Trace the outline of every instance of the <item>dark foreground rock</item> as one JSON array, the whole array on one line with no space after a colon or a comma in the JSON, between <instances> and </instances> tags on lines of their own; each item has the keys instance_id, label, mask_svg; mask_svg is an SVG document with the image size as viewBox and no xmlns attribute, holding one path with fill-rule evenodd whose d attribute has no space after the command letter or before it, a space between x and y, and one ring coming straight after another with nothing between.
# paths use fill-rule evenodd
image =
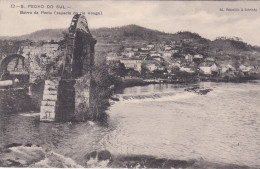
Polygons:
<instances>
[{"instance_id":1,"label":"dark foreground rock","mask_svg":"<svg viewBox=\"0 0 260 169\"><path fill-rule=\"evenodd\" d=\"M6 144L5 148L9 148L21 146L23 144L17 143L12 143L7 145Z\"/></svg>"},{"instance_id":2,"label":"dark foreground rock","mask_svg":"<svg viewBox=\"0 0 260 169\"><path fill-rule=\"evenodd\" d=\"M85 168L83 167L92 168L178 168L185 169L183 168L194 169L253 169L258 167L251 167L243 165L232 164L218 163L206 161L202 159L198 160L179 160L163 158L158 158L153 156L141 155L112 155L109 151L105 150L99 151L94 151L84 156L85 162L86 163L82 166L77 163L71 158L55 152L51 150L47 150L41 147L37 147L36 145L26 146L25 145L19 146L15 146L19 144L13 144L13 146L9 148L0 148L0 167L22 167L45 168Z\"/></svg>"},{"instance_id":3,"label":"dark foreground rock","mask_svg":"<svg viewBox=\"0 0 260 169\"><path fill-rule=\"evenodd\" d=\"M222 163L222 164L200 160L177 160L162 158L157 158L152 156L138 155L134 155L130 156L120 156L116 157L110 165L110 167L115 168L166 168L178 168L185 169L183 168L194 169L210 169L208 168L215 169L250 169L255 167L253 167L236 165L237 164L226 164Z\"/></svg>"},{"instance_id":4,"label":"dark foreground rock","mask_svg":"<svg viewBox=\"0 0 260 169\"><path fill-rule=\"evenodd\" d=\"M86 163L86 167L91 168L96 167L103 168L109 166L110 166L110 165L112 161L112 156L110 152L106 150L101 150L103 151L94 151L86 155L85 156Z\"/></svg>"}]
</instances>

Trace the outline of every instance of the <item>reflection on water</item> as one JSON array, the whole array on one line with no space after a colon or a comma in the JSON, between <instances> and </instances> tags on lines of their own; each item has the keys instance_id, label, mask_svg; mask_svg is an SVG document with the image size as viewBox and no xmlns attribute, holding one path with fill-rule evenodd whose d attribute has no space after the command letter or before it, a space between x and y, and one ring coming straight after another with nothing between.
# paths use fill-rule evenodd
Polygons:
<instances>
[{"instance_id":1,"label":"reflection on water","mask_svg":"<svg viewBox=\"0 0 260 169\"><path fill-rule=\"evenodd\" d=\"M185 160L187 164L191 159L207 161L219 163L224 163L260 167L260 135L259 131L260 125L260 111L259 107L260 97L260 87L259 83L211 83L209 82L197 84L201 87L214 89L206 95L199 95L195 93L184 91L185 88L190 86L167 84L160 84L127 88L117 94L120 100L112 105L107 113L109 114L108 125L104 126L91 122L83 123L40 123L37 114L26 113L12 114L2 113L0 120L0 148L12 143L20 143L24 145L31 143L42 148L44 153L49 157L44 161L49 160L48 166L52 160L60 157L52 153L56 153L74 160L76 163L68 167L85 166L85 155L93 151L107 150L112 154L114 158L122 157L146 155L157 158ZM113 163L111 167L119 167L126 166L119 162ZM148 158L139 157L134 160L146 159L146 162Z\"/></svg>"}]
</instances>

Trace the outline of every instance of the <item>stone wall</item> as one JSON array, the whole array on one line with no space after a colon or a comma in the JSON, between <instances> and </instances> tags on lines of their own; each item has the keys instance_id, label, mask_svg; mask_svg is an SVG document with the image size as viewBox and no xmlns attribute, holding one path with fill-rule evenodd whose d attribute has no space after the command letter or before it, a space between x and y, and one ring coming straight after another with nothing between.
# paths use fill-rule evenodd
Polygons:
<instances>
[{"instance_id":1,"label":"stone wall","mask_svg":"<svg viewBox=\"0 0 260 169\"><path fill-rule=\"evenodd\" d=\"M90 83L91 81L90 76L84 77L77 79L68 79L56 80L58 79L46 80L45 83L44 90L41 105L41 121L83 121L93 116L90 112L90 90L91 92Z\"/></svg>"},{"instance_id":2,"label":"stone wall","mask_svg":"<svg viewBox=\"0 0 260 169\"><path fill-rule=\"evenodd\" d=\"M74 86L76 82L76 80L72 79L62 79L64 80L60 80L58 88L58 97L56 105L57 105L56 110L56 120L61 121L73 121L75 118L75 90Z\"/></svg>"},{"instance_id":3,"label":"stone wall","mask_svg":"<svg viewBox=\"0 0 260 169\"><path fill-rule=\"evenodd\" d=\"M21 51L22 54L29 63L30 81L30 83L35 83L37 80L42 79L46 79L46 75L47 77L51 74L59 73L57 72L63 62L64 51L60 50L58 44L44 43L46 44L42 44L42 46L22 46L19 51Z\"/></svg>"}]
</instances>

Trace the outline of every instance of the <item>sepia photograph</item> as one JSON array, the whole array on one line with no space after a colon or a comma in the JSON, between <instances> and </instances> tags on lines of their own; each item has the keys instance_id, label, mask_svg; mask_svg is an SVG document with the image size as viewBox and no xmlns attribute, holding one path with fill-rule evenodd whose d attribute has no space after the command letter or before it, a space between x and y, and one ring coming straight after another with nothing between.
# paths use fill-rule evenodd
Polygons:
<instances>
[{"instance_id":1,"label":"sepia photograph","mask_svg":"<svg viewBox=\"0 0 260 169\"><path fill-rule=\"evenodd\" d=\"M0 0L0 168L162 168L185 169L260 169L260 1L131 1L39 0Z\"/></svg>"}]
</instances>

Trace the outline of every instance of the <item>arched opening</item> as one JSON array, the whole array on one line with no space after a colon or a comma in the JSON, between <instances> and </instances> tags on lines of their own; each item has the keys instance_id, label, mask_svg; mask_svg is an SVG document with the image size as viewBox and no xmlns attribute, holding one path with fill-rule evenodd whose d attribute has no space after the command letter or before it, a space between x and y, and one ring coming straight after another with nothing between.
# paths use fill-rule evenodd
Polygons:
<instances>
[{"instance_id":1,"label":"arched opening","mask_svg":"<svg viewBox=\"0 0 260 169\"><path fill-rule=\"evenodd\" d=\"M17 54L13 54L6 57L1 61L0 66L0 80L12 80L18 83L27 83L29 79L29 76L28 67L25 62L25 57L24 57L21 55Z\"/></svg>"}]
</instances>

